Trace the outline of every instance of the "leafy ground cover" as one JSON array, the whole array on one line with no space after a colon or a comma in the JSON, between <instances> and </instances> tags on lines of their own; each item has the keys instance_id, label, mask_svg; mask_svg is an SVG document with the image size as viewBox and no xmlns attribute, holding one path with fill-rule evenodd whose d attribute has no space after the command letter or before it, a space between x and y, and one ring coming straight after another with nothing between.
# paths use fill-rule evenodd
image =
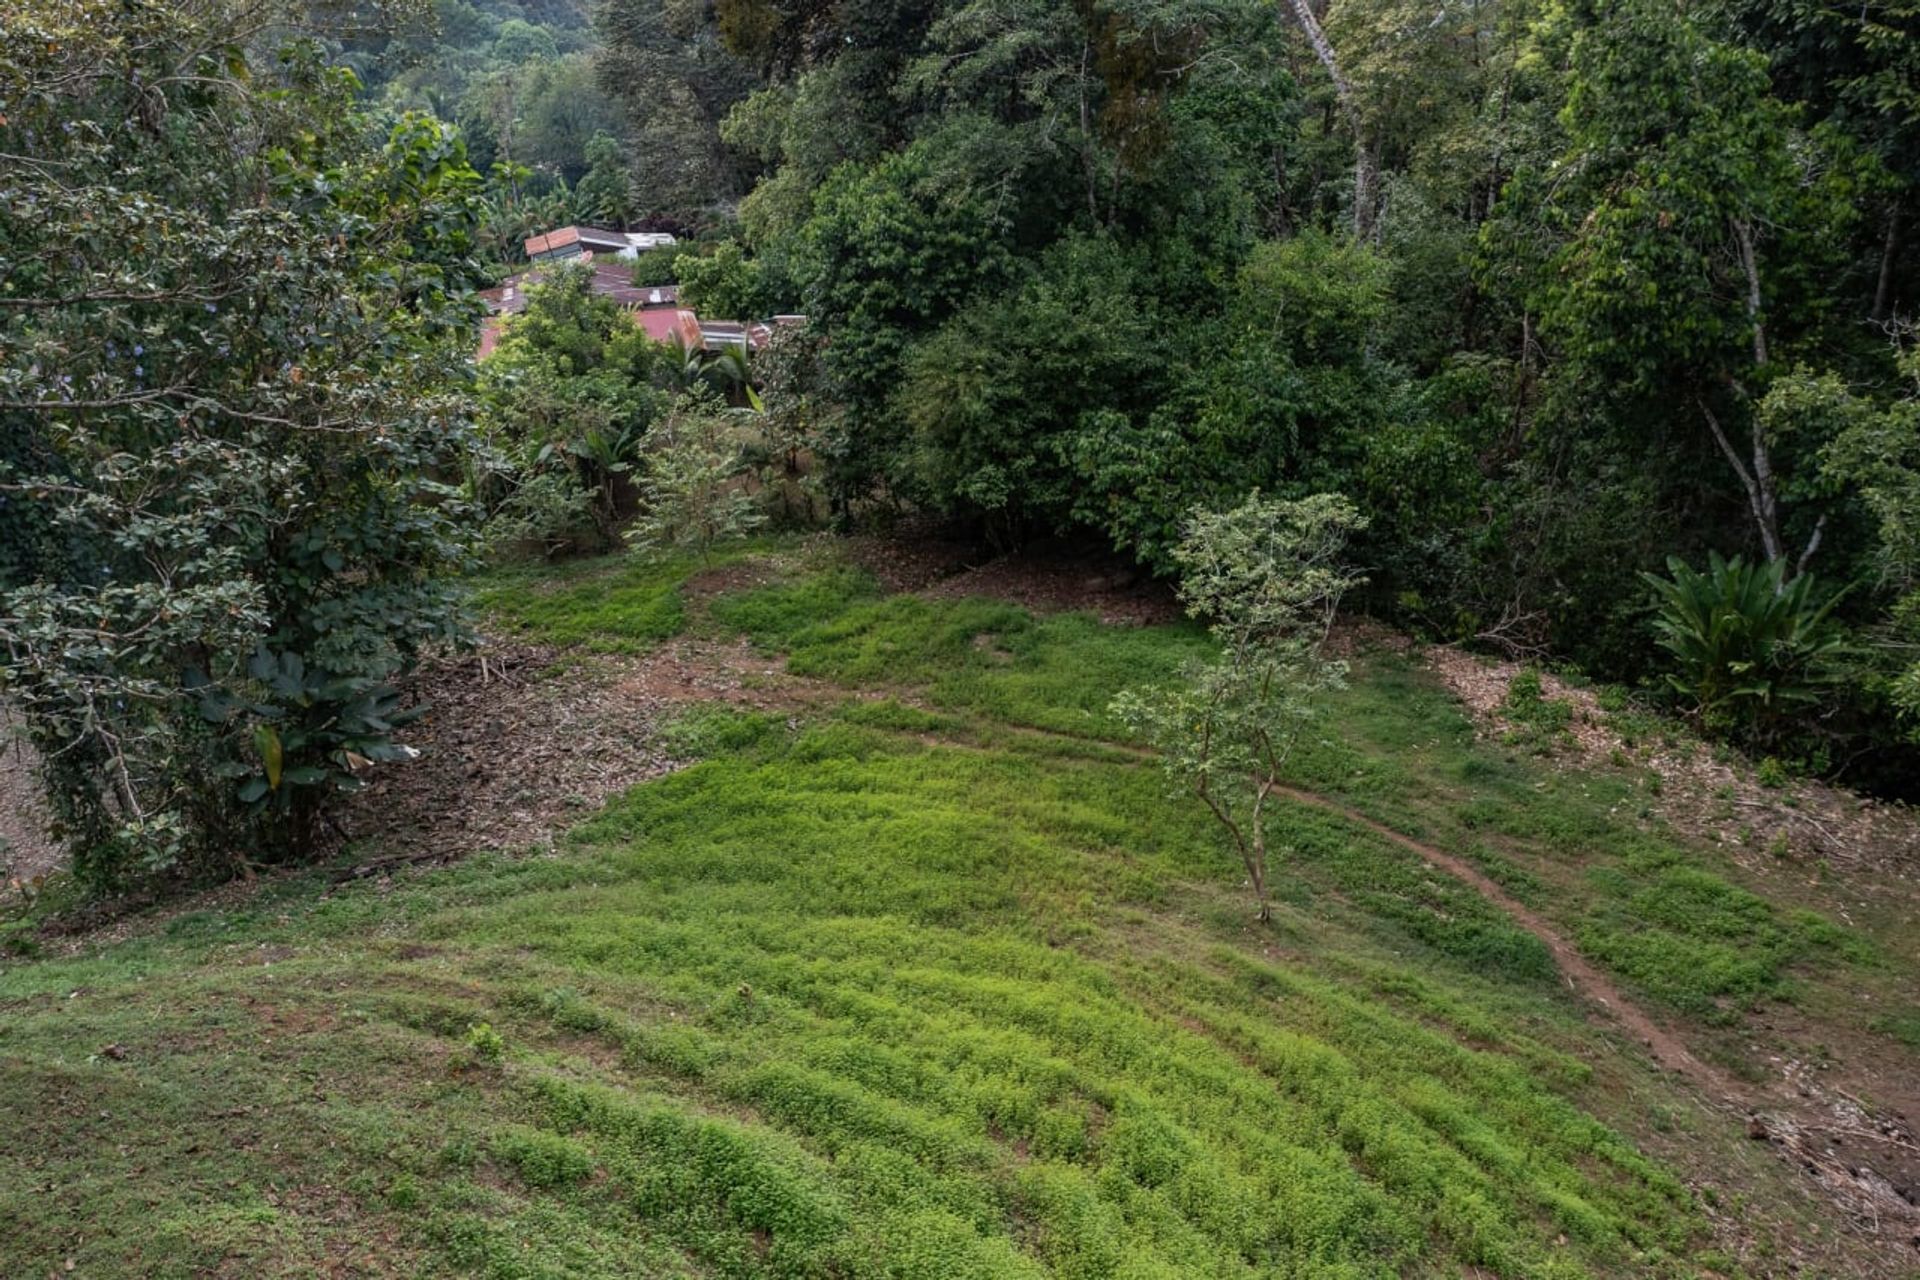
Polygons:
<instances>
[{"instance_id":1,"label":"leafy ground cover","mask_svg":"<svg viewBox=\"0 0 1920 1280\"><path fill-rule=\"evenodd\" d=\"M492 583L484 599L520 635L606 653L635 653L687 629L743 635L825 693L788 711L691 704L662 734L688 768L625 793L540 857L501 849L432 871L341 884L325 873L279 881L122 941L0 968L0 1249L13 1273L152 1276L288 1274L739 1277L1630 1276L1901 1273L1692 1083L1663 1072L1565 985L1547 946L1465 883L1333 811L1289 805L1278 815L1277 919L1256 927L1229 856L1105 715L1116 688L1171 673L1205 642L1192 627L1112 628L1073 614L1036 617L996 601L883 595L859 569L786 549L747 575L593 565ZM1642 821L1631 775L1561 771L1487 747L1433 679L1403 654L1372 652L1300 763L1301 782L1399 831L1446 844L1559 927L1662 1017L1730 1043L1764 1009L1848 1018L1911 1063L1910 1007L1841 1011L1835 990L1894 992L1913 961L1877 918L1840 919Z\"/></svg>"}]
</instances>

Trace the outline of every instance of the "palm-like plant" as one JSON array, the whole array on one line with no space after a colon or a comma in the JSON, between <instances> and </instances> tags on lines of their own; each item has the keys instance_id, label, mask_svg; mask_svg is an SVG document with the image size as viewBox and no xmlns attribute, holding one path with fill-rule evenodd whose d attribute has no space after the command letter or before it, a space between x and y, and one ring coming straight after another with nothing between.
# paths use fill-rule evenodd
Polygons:
<instances>
[{"instance_id":1,"label":"palm-like plant","mask_svg":"<svg viewBox=\"0 0 1920 1280\"><path fill-rule=\"evenodd\" d=\"M671 342L679 358L668 366L669 379L678 390L693 391L703 387L711 388L730 402L758 413L765 409L753 382L750 359L745 347L727 346L713 352L699 346L690 346L676 333Z\"/></svg>"},{"instance_id":2,"label":"palm-like plant","mask_svg":"<svg viewBox=\"0 0 1920 1280\"><path fill-rule=\"evenodd\" d=\"M1696 572L1676 557L1668 558L1669 577L1642 575L1655 594L1657 611L1653 624L1659 645L1674 658L1677 669L1667 677L1673 688L1695 700L1697 714L1708 724L1741 729L1755 742L1765 743L1776 735L1787 717L1818 704L1839 675L1839 660L1846 649L1844 631L1832 614L1844 591L1821 600L1813 574L1801 574L1788 581L1786 560L1751 565L1738 556L1728 560L1713 552L1705 572Z\"/></svg>"}]
</instances>

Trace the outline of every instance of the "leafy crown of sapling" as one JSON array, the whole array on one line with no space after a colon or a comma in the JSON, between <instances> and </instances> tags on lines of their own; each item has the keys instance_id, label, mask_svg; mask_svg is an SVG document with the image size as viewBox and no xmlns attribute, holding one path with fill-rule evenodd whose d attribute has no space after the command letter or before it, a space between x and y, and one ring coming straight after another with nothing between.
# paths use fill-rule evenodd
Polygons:
<instances>
[{"instance_id":1,"label":"leafy crown of sapling","mask_svg":"<svg viewBox=\"0 0 1920 1280\"><path fill-rule=\"evenodd\" d=\"M1195 512L1173 554L1183 573L1179 591L1193 616L1206 620L1221 649L1218 658L1191 664L1177 684L1123 693L1112 704L1117 717L1156 749L1169 778L1198 797L1227 833L1241 859L1263 920L1269 918L1267 803L1283 786L1284 767L1299 738L1318 713L1321 696L1342 684L1345 664L1324 657L1324 645L1343 593L1361 580L1342 561L1348 537L1365 523L1353 505L1341 496L1326 494L1290 501L1263 497L1257 492L1226 512Z\"/></svg>"}]
</instances>

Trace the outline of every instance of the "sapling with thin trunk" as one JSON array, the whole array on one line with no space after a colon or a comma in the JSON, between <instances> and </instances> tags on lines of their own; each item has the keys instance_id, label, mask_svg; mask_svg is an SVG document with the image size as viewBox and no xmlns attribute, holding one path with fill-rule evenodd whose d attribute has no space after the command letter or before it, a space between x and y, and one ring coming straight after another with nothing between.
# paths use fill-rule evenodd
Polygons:
<instances>
[{"instance_id":1,"label":"sapling with thin trunk","mask_svg":"<svg viewBox=\"0 0 1920 1280\"><path fill-rule=\"evenodd\" d=\"M1325 657L1325 645L1341 596L1360 580L1342 561L1348 537L1366 523L1351 503L1339 495L1323 494L1288 502L1255 493L1234 510L1192 514L1174 556L1182 572L1179 592L1191 615L1206 620L1221 649L1212 661L1192 663L1176 684L1124 692L1112 703L1113 714L1157 750L1168 777L1197 797L1225 830L1247 873L1261 920L1270 919L1267 805L1283 784L1284 768L1303 733L1318 715L1327 692L1342 686L1346 664Z\"/></svg>"},{"instance_id":2,"label":"sapling with thin trunk","mask_svg":"<svg viewBox=\"0 0 1920 1280\"><path fill-rule=\"evenodd\" d=\"M684 395L669 414L649 431L644 445L645 469L641 483L641 510L627 538L642 555L655 556L674 549L694 549L709 566L714 545L746 535L764 523L765 517L746 487L746 469L739 440L738 411L729 409L708 389Z\"/></svg>"}]
</instances>

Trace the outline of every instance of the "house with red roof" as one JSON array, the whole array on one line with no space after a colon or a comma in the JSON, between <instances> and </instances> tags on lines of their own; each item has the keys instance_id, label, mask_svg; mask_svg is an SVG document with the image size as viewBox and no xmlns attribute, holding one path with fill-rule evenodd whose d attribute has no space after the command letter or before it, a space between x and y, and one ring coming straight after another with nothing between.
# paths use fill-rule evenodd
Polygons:
<instances>
[{"instance_id":1,"label":"house with red roof","mask_svg":"<svg viewBox=\"0 0 1920 1280\"><path fill-rule=\"evenodd\" d=\"M642 286L632 282L632 260L639 253L675 242L669 234L604 232L591 228L567 227L526 240L525 244L532 266L480 295L489 312L481 331L477 359L485 359L496 347L508 321L527 306L526 291L559 266L585 266L589 271L589 291L618 303L654 340L712 352L734 349L758 350L768 341L773 329L766 323L700 319L693 311L681 307L676 285ZM804 323L804 316L776 316L773 324ZM638 243L650 237L658 243ZM624 256L615 246L626 246Z\"/></svg>"}]
</instances>

